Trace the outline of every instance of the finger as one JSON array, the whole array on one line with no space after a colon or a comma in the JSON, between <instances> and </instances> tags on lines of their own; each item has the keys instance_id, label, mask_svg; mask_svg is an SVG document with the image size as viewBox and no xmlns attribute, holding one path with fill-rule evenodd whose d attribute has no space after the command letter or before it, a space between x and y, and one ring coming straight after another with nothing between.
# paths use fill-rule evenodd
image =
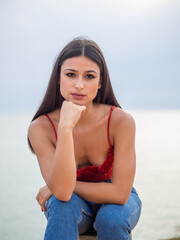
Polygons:
<instances>
[{"instance_id":1,"label":"finger","mask_svg":"<svg viewBox=\"0 0 180 240\"><path fill-rule=\"evenodd\" d=\"M41 210L44 212L46 212L45 202L43 202L39 205L41 206Z\"/></svg>"},{"instance_id":2,"label":"finger","mask_svg":"<svg viewBox=\"0 0 180 240\"><path fill-rule=\"evenodd\" d=\"M47 211L47 208L46 210L45 205L42 205L41 208L42 211L45 212Z\"/></svg>"}]
</instances>

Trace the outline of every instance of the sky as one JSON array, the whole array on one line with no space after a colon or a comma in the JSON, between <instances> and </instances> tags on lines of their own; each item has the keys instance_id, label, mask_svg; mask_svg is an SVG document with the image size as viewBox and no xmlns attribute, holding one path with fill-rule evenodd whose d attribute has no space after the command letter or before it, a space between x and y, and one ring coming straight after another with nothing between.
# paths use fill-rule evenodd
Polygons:
<instances>
[{"instance_id":1,"label":"sky","mask_svg":"<svg viewBox=\"0 0 180 240\"><path fill-rule=\"evenodd\" d=\"M44 95L48 83L55 59L65 45L75 37L82 36L92 39L99 45L103 52L109 69L112 84L117 98L121 106L125 109L180 109L180 0L93 0L89 1L83 0L68 0L64 1L58 0L0 0L0 112L31 112L37 109Z\"/></svg>"}]
</instances>

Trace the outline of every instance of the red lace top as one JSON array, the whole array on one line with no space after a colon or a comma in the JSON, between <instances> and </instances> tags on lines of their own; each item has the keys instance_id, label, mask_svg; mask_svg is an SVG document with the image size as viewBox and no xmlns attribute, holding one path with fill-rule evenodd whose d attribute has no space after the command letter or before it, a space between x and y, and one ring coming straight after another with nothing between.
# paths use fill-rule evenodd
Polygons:
<instances>
[{"instance_id":1,"label":"red lace top","mask_svg":"<svg viewBox=\"0 0 180 240\"><path fill-rule=\"evenodd\" d=\"M104 162L99 166L98 167L93 165L88 166L77 170L77 179L78 181L93 182L99 182L108 180L112 178L113 168L114 153L114 149L110 142L109 133L109 128L110 120L112 112L115 107L113 106L112 105L110 112L108 120L107 128L107 132L108 140L110 147L106 158ZM48 115L46 114L44 115L48 118L52 125L57 139L57 133L55 129L55 127L52 121Z\"/></svg>"}]
</instances>

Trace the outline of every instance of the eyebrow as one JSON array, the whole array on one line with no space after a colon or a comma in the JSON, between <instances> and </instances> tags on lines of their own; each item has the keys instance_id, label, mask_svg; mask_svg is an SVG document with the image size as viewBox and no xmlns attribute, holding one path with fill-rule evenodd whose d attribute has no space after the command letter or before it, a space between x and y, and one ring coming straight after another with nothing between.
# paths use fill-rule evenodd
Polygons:
<instances>
[{"instance_id":1,"label":"eyebrow","mask_svg":"<svg viewBox=\"0 0 180 240\"><path fill-rule=\"evenodd\" d=\"M69 71L78 72L76 70L72 69L66 69L63 71ZM97 72L93 70L87 70L89 71L85 71L89 73L89 72L93 72L97 74Z\"/></svg>"}]
</instances>

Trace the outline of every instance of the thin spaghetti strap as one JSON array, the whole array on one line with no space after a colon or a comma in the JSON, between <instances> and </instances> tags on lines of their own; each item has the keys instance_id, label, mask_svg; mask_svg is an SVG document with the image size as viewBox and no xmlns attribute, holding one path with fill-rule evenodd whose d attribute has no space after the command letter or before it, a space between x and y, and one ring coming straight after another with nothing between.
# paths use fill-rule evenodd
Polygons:
<instances>
[{"instance_id":1,"label":"thin spaghetti strap","mask_svg":"<svg viewBox=\"0 0 180 240\"><path fill-rule=\"evenodd\" d=\"M54 125L51 119L48 114L44 114L49 120L53 128L55 133L56 139L57 141L57 133Z\"/></svg>"},{"instance_id":2,"label":"thin spaghetti strap","mask_svg":"<svg viewBox=\"0 0 180 240\"><path fill-rule=\"evenodd\" d=\"M115 106L112 106L110 112L108 120L107 131L108 141L111 148L112 146L110 142L109 131L110 120L113 109L114 111Z\"/></svg>"}]
</instances>

